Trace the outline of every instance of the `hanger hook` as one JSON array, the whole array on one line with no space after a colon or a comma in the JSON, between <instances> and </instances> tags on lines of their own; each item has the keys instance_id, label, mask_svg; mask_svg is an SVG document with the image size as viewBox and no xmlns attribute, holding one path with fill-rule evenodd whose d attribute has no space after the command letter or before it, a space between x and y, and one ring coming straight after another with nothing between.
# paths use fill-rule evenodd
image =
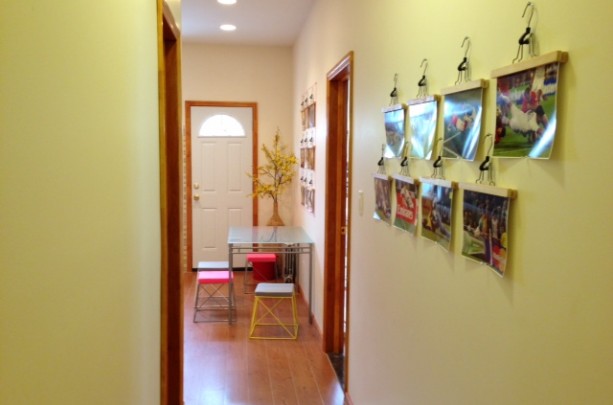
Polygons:
<instances>
[{"instance_id":1,"label":"hanger hook","mask_svg":"<svg viewBox=\"0 0 613 405\"><path fill-rule=\"evenodd\" d=\"M464 56L466 59L471 45L471 43L470 39L467 35L463 40L461 45L461 49L462 48L467 44Z\"/></svg>"},{"instance_id":2,"label":"hanger hook","mask_svg":"<svg viewBox=\"0 0 613 405\"><path fill-rule=\"evenodd\" d=\"M522 18L524 18L529 7L530 9L530 15L528 21L528 27L532 26L531 25L531 23L534 13L534 6L532 2L528 2L526 5L522 14Z\"/></svg>"},{"instance_id":3,"label":"hanger hook","mask_svg":"<svg viewBox=\"0 0 613 405\"><path fill-rule=\"evenodd\" d=\"M490 133L488 133L485 138L488 139L486 138L490 137L490 142L487 153L487 156L490 156L494 145L494 139L492 134Z\"/></svg>"},{"instance_id":4,"label":"hanger hook","mask_svg":"<svg viewBox=\"0 0 613 405\"><path fill-rule=\"evenodd\" d=\"M428 61L425 57L421 62L420 67L424 67L424 69L422 75L423 76L425 76L427 68L428 68ZM424 66L425 63L425 68Z\"/></svg>"},{"instance_id":5,"label":"hanger hook","mask_svg":"<svg viewBox=\"0 0 613 405\"><path fill-rule=\"evenodd\" d=\"M491 159L490 155L494 144L494 139L491 133L488 133L485 137L486 140L490 136L490 145L487 153L484 160L479 166L480 173L478 179L477 177L476 183L481 184L486 180L484 172L488 172L488 180L490 185L495 185L495 182L493 181L491 165Z\"/></svg>"},{"instance_id":6,"label":"hanger hook","mask_svg":"<svg viewBox=\"0 0 613 405\"><path fill-rule=\"evenodd\" d=\"M418 84L419 89L418 96L424 96L427 94L427 90L426 86L427 86L426 72L428 65L428 60L424 58L421 63L419 67L424 67L423 71L422 76L419 81ZM425 63L425 68L424 66Z\"/></svg>"},{"instance_id":7,"label":"hanger hook","mask_svg":"<svg viewBox=\"0 0 613 405\"><path fill-rule=\"evenodd\" d=\"M398 94L397 85L398 79L398 75L397 72L394 76L394 86L390 94L390 105L397 104L398 100Z\"/></svg>"}]
</instances>

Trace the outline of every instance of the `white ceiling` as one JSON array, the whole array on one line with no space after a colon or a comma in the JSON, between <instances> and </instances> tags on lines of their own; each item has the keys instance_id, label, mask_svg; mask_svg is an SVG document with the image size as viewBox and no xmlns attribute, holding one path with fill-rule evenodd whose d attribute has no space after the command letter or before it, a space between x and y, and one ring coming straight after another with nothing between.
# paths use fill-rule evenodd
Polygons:
<instances>
[{"instance_id":1,"label":"white ceiling","mask_svg":"<svg viewBox=\"0 0 613 405\"><path fill-rule=\"evenodd\" d=\"M236 4L228 6L221 5L215 0L181 0L181 33L183 42L197 42L219 44L248 45L264 45L287 46L294 44L315 0L237 0ZM224 32L219 29L220 24L232 24L237 26L237 30L232 32Z\"/></svg>"}]
</instances>

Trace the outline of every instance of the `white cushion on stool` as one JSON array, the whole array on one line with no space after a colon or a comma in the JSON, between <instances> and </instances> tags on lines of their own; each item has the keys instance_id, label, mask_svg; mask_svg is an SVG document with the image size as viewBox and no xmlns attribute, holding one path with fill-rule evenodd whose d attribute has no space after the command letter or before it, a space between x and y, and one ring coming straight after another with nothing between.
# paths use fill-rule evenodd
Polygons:
<instances>
[{"instance_id":1,"label":"white cushion on stool","mask_svg":"<svg viewBox=\"0 0 613 405\"><path fill-rule=\"evenodd\" d=\"M294 292L294 283L259 283L255 290L255 295L258 296L284 297L291 297Z\"/></svg>"},{"instance_id":2,"label":"white cushion on stool","mask_svg":"<svg viewBox=\"0 0 613 405\"><path fill-rule=\"evenodd\" d=\"M224 270L229 269L229 262L227 261L199 261L198 264L198 270L219 270L223 269Z\"/></svg>"}]
</instances>

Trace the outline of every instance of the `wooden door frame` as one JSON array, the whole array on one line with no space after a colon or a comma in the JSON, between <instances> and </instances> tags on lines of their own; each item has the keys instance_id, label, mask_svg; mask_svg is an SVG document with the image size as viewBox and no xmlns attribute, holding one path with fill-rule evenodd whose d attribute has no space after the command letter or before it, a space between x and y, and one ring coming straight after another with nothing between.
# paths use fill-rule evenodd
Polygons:
<instances>
[{"instance_id":1,"label":"wooden door frame","mask_svg":"<svg viewBox=\"0 0 613 405\"><path fill-rule=\"evenodd\" d=\"M342 227L343 225L344 211L347 207L347 223L350 223L351 209L351 183L347 184L347 173L351 174L351 150L353 78L353 52L349 52L327 75L327 110L328 126L326 159L325 238L324 277L323 351L327 353L338 353L349 345L349 337L343 335L343 321L349 321L349 285L350 265L349 261L350 233L347 234L347 240L343 250L344 239ZM347 302L345 302L344 286L345 254L347 258ZM348 390L348 358L346 354L344 367L345 375L345 390ZM347 320L342 314L347 308ZM343 232L350 232L347 228Z\"/></svg>"},{"instance_id":2,"label":"wooden door frame","mask_svg":"<svg viewBox=\"0 0 613 405\"><path fill-rule=\"evenodd\" d=\"M188 263L192 264L189 268L194 269L193 264L193 244L192 225L193 213L191 201L192 201L192 157L191 134L191 107L244 107L251 108L252 112L252 173L254 176L257 172L258 162L258 102L236 102L214 101L201 101L185 100L185 107L185 180L186 188L185 192L186 210L186 252ZM252 222L254 226L258 225L258 198L252 198ZM251 191L255 192L255 185Z\"/></svg>"},{"instance_id":3,"label":"wooden door frame","mask_svg":"<svg viewBox=\"0 0 613 405\"><path fill-rule=\"evenodd\" d=\"M158 104L159 118L160 188L161 274L160 343L160 403L164 405L183 404L183 304L181 258L181 208L182 204L181 177L181 76L180 33L170 9L164 0L157 0L158 81L159 97Z\"/></svg>"}]
</instances>

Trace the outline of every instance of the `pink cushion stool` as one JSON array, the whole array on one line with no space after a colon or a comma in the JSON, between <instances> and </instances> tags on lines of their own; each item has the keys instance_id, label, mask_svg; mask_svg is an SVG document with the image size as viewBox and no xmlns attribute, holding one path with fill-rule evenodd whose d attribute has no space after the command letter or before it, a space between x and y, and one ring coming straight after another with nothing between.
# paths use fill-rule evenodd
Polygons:
<instances>
[{"instance_id":1,"label":"pink cushion stool","mask_svg":"<svg viewBox=\"0 0 613 405\"><path fill-rule=\"evenodd\" d=\"M212 322L222 320L227 320L229 324L233 322L233 311L235 310L234 281L233 273L227 262L199 262L198 267L196 289L196 295L194 307L194 315L193 322ZM220 311L227 312L227 318L219 318L216 314Z\"/></svg>"}]
</instances>

